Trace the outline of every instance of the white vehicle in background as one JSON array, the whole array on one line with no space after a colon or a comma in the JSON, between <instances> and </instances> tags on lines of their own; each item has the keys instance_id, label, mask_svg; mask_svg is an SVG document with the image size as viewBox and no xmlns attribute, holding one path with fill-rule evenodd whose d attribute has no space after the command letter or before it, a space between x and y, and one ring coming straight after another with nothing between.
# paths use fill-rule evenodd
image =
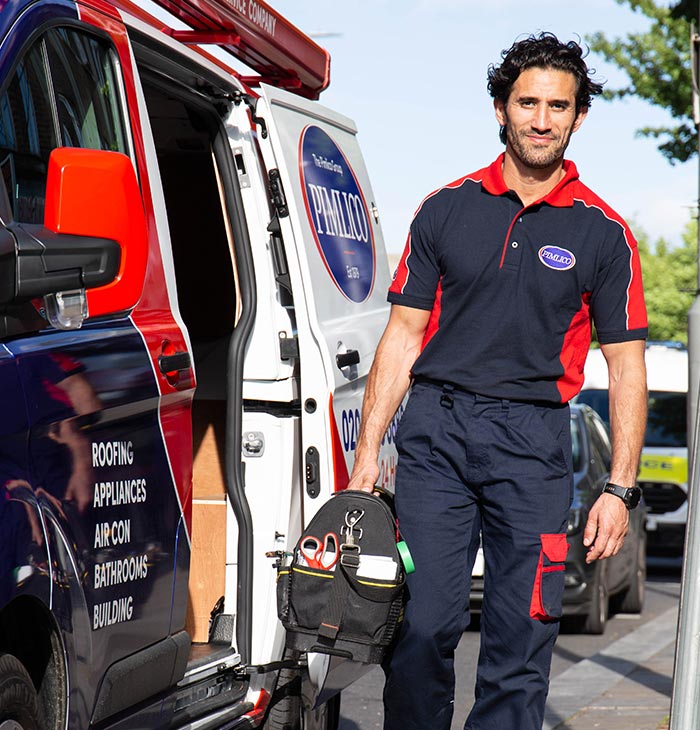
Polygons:
<instances>
[{"instance_id":1,"label":"white vehicle in background","mask_svg":"<svg viewBox=\"0 0 700 730\"><path fill-rule=\"evenodd\" d=\"M648 510L647 525L649 554L664 555L680 555L683 550L688 509L688 465L686 409L688 386L688 355L686 347L682 343L648 341L646 351L647 380L649 393L648 420L638 479ZM607 364L600 349L591 349L585 367L585 382L576 402L590 404L609 425Z\"/></svg>"}]
</instances>

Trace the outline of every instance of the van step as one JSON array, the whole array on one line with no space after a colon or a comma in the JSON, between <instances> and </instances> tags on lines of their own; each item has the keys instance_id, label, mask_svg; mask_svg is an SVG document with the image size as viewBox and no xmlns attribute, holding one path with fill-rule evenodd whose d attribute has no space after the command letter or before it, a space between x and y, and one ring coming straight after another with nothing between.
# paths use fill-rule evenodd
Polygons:
<instances>
[{"instance_id":1,"label":"van step","mask_svg":"<svg viewBox=\"0 0 700 730\"><path fill-rule=\"evenodd\" d=\"M202 679L210 674L218 672L224 667L233 669L241 664L241 658L236 649L228 644L211 642L209 643L193 643L191 647L186 672L180 684L184 685Z\"/></svg>"},{"instance_id":2,"label":"van step","mask_svg":"<svg viewBox=\"0 0 700 730\"><path fill-rule=\"evenodd\" d=\"M177 693L171 728L196 728L200 730L229 727L228 723L254 710L252 702L246 700L249 683L236 677L233 671L217 674L187 685Z\"/></svg>"}]
</instances>

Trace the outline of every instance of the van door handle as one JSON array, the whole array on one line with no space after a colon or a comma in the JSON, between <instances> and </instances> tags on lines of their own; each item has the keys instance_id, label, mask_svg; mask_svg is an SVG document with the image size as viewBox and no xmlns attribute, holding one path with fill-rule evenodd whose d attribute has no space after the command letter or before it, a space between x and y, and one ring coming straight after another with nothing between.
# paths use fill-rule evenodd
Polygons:
<instances>
[{"instance_id":1,"label":"van door handle","mask_svg":"<svg viewBox=\"0 0 700 730\"><path fill-rule=\"evenodd\" d=\"M360 360L359 350L351 349L343 353L336 354L336 361L337 365L340 369L359 364Z\"/></svg>"},{"instance_id":2,"label":"van door handle","mask_svg":"<svg viewBox=\"0 0 700 730\"><path fill-rule=\"evenodd\" d=\"M191 369L191 358L189 353L185 351L179 351L168 355L161 354L158 359L158 363L161 373L168 375L172 375L178 372Z\"/></svg>"}]
</instances>

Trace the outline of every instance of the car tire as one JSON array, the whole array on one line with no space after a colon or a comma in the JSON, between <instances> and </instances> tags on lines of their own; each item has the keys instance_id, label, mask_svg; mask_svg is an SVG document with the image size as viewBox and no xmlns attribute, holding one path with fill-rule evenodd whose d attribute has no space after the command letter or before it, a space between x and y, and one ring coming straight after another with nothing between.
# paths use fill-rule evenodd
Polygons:
<instances>
[{"instance_id":1,"label":"car tire","mask_svg":"<svg viewBox=\"0 0 700 730\"><path fill-rule=\"evenodd\" d=\"M591 598L587 614L584 616L581 629L583 633L594 635L601 635L604 633L609 613L609 596L603 568L602 564L597 564L594 574L591 593Z\"/></svg>"},{"instance_id":2,"label":"car tire","mask_svg":"<svg viewBox=\"0 0 700 730\"><path fill-rule=\"evenodd\" d=\"M39 730L40 726L39 720L37 692L28 673L22 663L15 657L9 654L1 654L0 659L0 730Z\"/></svg>"},{"instance_id":3,"label":"car tire","mask_svg":"<svg viewBox=\"0 0 700 730\"><path fill-rule=\"evenodd\" d=\"M641 537L638 543L637 554L630 576L629 584L616 600L616 607L619 612L625 613L640 614L643 609L645 598L645 585L647 573L646 560L646 540Z\"/></svg>"},{"instance_id":4,"label":"car tire","mask_svg":"<svg viewBox=\"0 0 700 730\"><path fill-rule=\"evenodd\" d=\"M301 677L298 670L282 669L278 679L274 702L270 708L263 730L338 730L340 718L340 694L336 695L315 710L308 710L304 708L301 699Z\"/></svg>"}]
</instances>

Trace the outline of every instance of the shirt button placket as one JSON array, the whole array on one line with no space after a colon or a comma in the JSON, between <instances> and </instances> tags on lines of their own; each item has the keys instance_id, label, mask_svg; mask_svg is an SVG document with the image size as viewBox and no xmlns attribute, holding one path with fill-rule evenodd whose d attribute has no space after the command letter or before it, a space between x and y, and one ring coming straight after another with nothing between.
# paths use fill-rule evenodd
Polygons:
<instances>
[{"instance_id":1,"label":"shirt button placket","mask_svg":"<svg viewBox=\"0 0 700 730\"><path fill-rule=\"evenodd\" d=\"M523 217L518 215L510 231L510 236L506 245L506 249L504 257L504 267L508 268L517 269L520 267L521 257L521 253L523 246L523 236L526 232L522 229Z\"/></svg>"},{"instance_id":2,"label":"shirt button placket","mask_svg":"<svg viewBox=\"0 0 700 730\"><path fill-rule=\"evenodd\" d=\"M518 220L511 233L511 240L509 245L510 253L510 261L512 265L519 268L522 257L522 252L525 247L526 236L525 231L522 225L524 220L522 216L518 216Z\"/></svg>"},{"instance_id":3,"label":"shirt button placket","mask_svg":"<svg viewBox=\"0 0 700 730\"><path fill-rule=\"evenodd\" d=\"M522 256L521 252L523 251L524 244L522 236L514 237L517 234L515 230L511 233L511 238L508 244L508 251L506 255L505 262L508 265L514 268L519 268Z\"/></svg>"}]
</instances>

